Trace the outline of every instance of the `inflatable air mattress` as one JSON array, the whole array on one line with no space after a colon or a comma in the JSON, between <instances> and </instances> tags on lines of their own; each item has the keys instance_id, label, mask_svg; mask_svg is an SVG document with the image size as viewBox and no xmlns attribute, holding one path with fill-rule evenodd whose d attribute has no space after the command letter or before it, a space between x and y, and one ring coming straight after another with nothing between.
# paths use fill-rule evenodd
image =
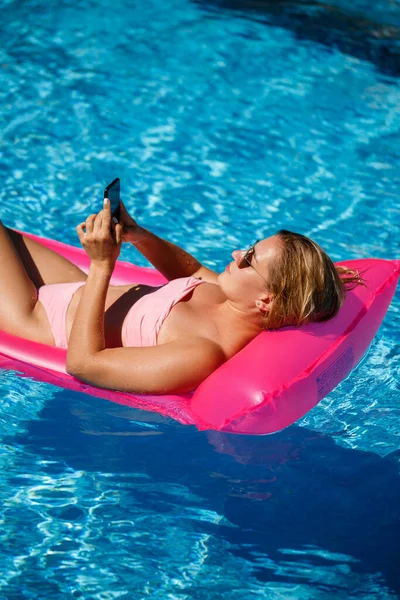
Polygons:
<instances>
[{"instance_id":1,"label":"inflatable air mattress","mask_svg":"<svg viewBox=\"0 0 400 600\"><path fill-rule=\"evenodd\" d=\"M349 268L363 270L366 287L359 286L348 293L344 305L337 317L325 323L315 323L298 328L290 327L275 331L261 333L241 351L211 374L192 394L168 395L162 396L129 394L97 388L81 382L65 372L66 350L28 341L0 331L0 367L19 371L36 379L68 389L107 399L120 404L155 412L171 417L183 424L192 424L203 430L208 429L243 434L269 434L282 429L299 419L342 381L358 363L366 352L384 317L395 291L400 272L400 261L373 259L362 259L343 262ZM157 271L120 261L116 266L112 280L113 284L139 283L157 286L166 282ZM30 235L35 240L64 256L86 271L90 264L83 249Z\"/></svg>"}]
</instances>

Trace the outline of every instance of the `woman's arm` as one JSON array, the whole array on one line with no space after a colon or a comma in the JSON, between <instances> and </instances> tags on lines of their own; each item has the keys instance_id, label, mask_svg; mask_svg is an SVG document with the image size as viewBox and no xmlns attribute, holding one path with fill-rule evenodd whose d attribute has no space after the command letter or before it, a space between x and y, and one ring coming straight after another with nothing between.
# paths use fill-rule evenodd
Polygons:
<instances>
[{"instance_id":1,"label":"woman's arm","mask_svg":"<svg viewBox=\"0 0 400 600\"><path fill-rule=\"evenodd\" d=\"M222 350L217 344L203 338L172 342L160 346L137 348L109 348L97 351L93 350L88 351L88 345L81 353L78 362L71 358L67 362L67 372L72 375L94 386L126 392L147 393L181 393L191 391L197 387L200 383L226 360Z\"/></svg>"},{"instance_id":2,"label":"woman's arm","mask_svg":"<svg viewBox=\"0 0 400 600\"><path fill-rule=\"evenodd\" d=\"M122 225L117 225L111 231L111 212L109 200L105 200L103 210L97 215L92 215L87 218L85 223L81 223L77 228L79 239L91 261L89 271L83 291L74 319L69 340L67 356L67 370L73 366L79 365L86 357L90 357L105 348L104 330L104 317L106 296L114 266L119 254L122 241Z\"/></svg>"},{"instance_id":3,"label":"woman's arm","mask_svg":"<svg viewBox=\"0 0 400 600\"><path fill-rule=\"evenodd\" d=\"M121 202L120 218L120 222L123 228L123 240L130 242L146 257L153 266L169 280L184 277L194 276L214 284L219 274L203 266L200 262L187 252L178 246L157 236L151 232L140 226L130 216Z\"/></svg>"},{"instance_id":4,"label":"woman's arm","mask_svg":"<svg viewBox=\"0 0 400 600\"><path fill-rule=\"evenodd\" d=\"M67 369L72 364L80 364L87 356L91 356L105 348L104 325L104 321L105 303L112 272L108 269L95 264L91 263L86 282L83 288L83 292L78 306L76 312L71 330L68 346L67 359Z\"/></svg>"},{"instance_id":5,"label":"woman's arm","mask_svg":"<svg viewBox=\"0 0 400 600\"><path fill-rule=\"evenodd\" d=\"M122 225L116 225L114 232L110 233L111 217L109 202L105 202L105 209L98 215L92 215L77 228L80 240L91 260L89 272L72 326L67 355L67 372L93 385L128 392L167 393L190 391L198 385L225 360L224 351L216 344L204 338L190 339L154 347L136 348L105 348L104 333L104 310L107 291L115 263L119 254L122 238Z\"/></svg>"},{"instance_id":6,"label":"woman's arm","mask_svg":"<svg viewBox=\"0 0 400 600\"><path fill-rule=\"evenodd\" d=\"M95 386L127 392L158 393L176 393L190 391L194 389L225 360L222 349L211 341L201 338L175 342L161 346L138 348L105 348L104 337L104 306L111 273L110 269L92 263L72 327L67 354L67 373Z\"/></svg>"}]
</instances>

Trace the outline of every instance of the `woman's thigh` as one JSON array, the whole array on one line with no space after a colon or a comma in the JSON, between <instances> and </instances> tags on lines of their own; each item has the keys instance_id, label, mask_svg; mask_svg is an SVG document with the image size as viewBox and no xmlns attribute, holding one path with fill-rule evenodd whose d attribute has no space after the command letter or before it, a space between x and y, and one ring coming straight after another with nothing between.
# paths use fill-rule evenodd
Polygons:
<instances>
[{"instance_id":1,"label":"woman's thigh","mask_svg":"<svg viewBox=\"0 0 400 600\"><path fill-rule=\"evenodd\" d=\"M47 343L51 343L52 337L51 330L42 305L37 302L37 291L33 282L29 277L19 256L5 228L0 221L0 329L9 333L28 339Z\"/></svg>"},{"instance_id":2,"label":"woman's thigh","mask_svg":"<svg viewBox=\"0 0 400 600\"><path fill-rule=\"evenodd\" d=\"M68 260L55 252L43 246L39 243L23 235L6 227L9 236L16 250L28 276L34 284L36 288L49 284L58 283L67 283L86 280L86 274L80 269Z\"/></svg>"}]
</instances>

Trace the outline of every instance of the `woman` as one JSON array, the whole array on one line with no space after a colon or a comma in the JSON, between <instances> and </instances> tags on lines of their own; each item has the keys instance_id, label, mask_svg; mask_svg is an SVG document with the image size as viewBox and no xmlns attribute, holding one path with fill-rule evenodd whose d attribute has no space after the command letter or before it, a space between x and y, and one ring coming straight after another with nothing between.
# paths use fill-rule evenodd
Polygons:
<instances>
[{"instance_id":1,"label":"woman","mask_svg":"<svg viewBox=\"0 0 400 600\"><path fill-rule=\"evenodd\" d=\"M1 280L0 305L0 329L15 335L46 344L67 347L67 372L96 386L130 392L165 393L191 391L221 364L236 353L263 330L327 319L336 315L343 301L346 285L361 283L358 273L345 269L337 270L320 246L303 236L284 231L256 243L246 251L235 250L232 254L233 260L220 275L211 271L182 249L158 237L141 227L130 217L122 203L120 224L111 223L110 203L106 200L100 214L90 216L77 227L79 238L91 261L88 276L68 261L37 243L0 225ZM170 281L158 289L140 285L110 286L110 279L123 241L129 241Z\"/></svg>"}]
</instances>

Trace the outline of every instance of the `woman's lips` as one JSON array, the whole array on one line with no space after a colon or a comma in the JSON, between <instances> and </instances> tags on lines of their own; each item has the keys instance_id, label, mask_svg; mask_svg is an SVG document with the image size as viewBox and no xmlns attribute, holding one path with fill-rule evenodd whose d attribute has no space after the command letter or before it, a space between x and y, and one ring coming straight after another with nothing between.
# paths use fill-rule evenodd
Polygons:
<instances>
[{"instance_id":1,"label":"woman's lips","mask_svg":"<svg viewBox=\"0 0 400 600\"><path fill-rule=\"evenodd\" d=\"M229 263L226 267L225 271L229 273L230 273L230 265Z\"/></svg>"}]
</instances>

